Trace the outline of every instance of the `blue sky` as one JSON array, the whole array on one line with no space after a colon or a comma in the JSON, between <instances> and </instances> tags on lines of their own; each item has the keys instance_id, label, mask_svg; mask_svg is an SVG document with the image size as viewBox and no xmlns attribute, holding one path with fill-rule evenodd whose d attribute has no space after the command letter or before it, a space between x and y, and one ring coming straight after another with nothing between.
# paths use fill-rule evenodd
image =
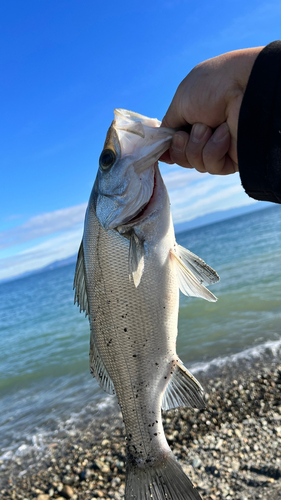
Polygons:
<instances>
[{"instance_id":1,"label":"blue sky","mask_svg":"<svg viewBox=\"0 0 281 500\"><path fill-rule=\"evenodd\" d=\"M281 1L205 1L171 0L106 2L102 0L24 0L0 3L0 69L1 73L0 122L0 204L0 280L43 266L53 261L74 254L81 238L85 208L96 175L98 160L115 107L125 108L153 117L162 119L179 83L197 63L230 50L266 44L281 37ZM249 204L253 201L243 193L238 174L220 178L161 164L161 170L170 193L174 221L181 222L215 211Z\"/></svg>"}]
</instances>

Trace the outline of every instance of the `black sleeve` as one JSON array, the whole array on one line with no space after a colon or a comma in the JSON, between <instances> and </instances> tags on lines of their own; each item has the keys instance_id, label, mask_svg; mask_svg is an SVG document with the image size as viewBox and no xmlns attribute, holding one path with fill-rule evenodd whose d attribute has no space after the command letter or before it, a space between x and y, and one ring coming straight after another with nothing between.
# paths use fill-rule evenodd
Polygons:
<instances>
[{"instance_id":1,"label":"black sleeve","mask_svg":"<svg viewBox=\"0 0 281 500\"><path fill-rule=\"evenodd\" d=\"M239 170L242 184L247 194L256 199L281 203L281 41L276 41L265 47L258 56L253 67L243 99L240 111L238 127L238 158Z\"/></svg>"}]
</instances>

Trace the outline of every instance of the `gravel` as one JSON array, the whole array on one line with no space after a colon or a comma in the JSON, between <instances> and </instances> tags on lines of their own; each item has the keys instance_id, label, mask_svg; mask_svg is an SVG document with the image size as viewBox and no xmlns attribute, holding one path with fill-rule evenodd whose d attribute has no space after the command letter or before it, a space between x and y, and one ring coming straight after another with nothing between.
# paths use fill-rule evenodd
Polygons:
<instances>
[{"instance_id":1,"label":"gravel","mask_svg":"<svg viewBox=\"0 0 281 500\"><path fill-rule=\"evenodd\" d=\"M256 500L276 500L281 498L281 366L273 365L269 367L255 367L250 371L235 375L235 381L224 377L202 381L206 389L206 410L189 410L185 409L171 410L163 414L163 422L168 442L183 468L198 489L203 499ZM125 441L124 430L120 414L114 414L106 420L95 421L84 431L68 437L62 442L51 444L43 455L31 464L24 459L18 459L1 464L0 498L18 500L49 500L53 499L62 500L69 499L73 500L120 499L124 497L125 475Z\"/></svg>"}]
</instances>

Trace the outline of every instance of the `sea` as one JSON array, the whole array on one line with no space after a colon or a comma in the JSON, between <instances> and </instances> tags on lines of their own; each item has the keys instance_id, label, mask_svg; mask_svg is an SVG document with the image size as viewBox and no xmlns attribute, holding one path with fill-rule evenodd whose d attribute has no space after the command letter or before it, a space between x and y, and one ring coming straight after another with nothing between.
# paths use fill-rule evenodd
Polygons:
<instances>
[{"instance_id":1,"label":"sea","mask_svg":"<svg viewBox=\"0 0 281 500\"><path fill-rule=\"evenodd\" d=\"M51 444L86 427L89 423L116 410L116 398L103 392L90 374L88 363L89 341L89 322L74 304L73 283L75 264L31 275L0 284L0 465L31 453L40 454ZM215 304L181 295L180 300L177 353L193 374L210 374L222 367L230 374L244 365L268 363L281 359L281 206L273 205L268 208L209 225L193 229L177 235L178 242L202 258L220 274L220 282L209 288L219 298Z\"/></svg>"}]
</instances>

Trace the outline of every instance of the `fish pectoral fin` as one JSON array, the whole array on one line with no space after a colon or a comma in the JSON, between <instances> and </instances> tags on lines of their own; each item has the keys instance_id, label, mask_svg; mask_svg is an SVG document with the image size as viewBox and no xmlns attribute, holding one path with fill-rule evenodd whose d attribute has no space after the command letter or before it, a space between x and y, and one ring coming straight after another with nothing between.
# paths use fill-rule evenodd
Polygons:
<instances>
[{"instance_id":1,"label":"fish pectoral fin","mask_svg":"<svg viewBox=\"0 0 281 500\"><path fill-rule=\"evenodd\" d=\"M85 270L84 252L83 247L83 240L82 240L78 253L77 261L76 266L73 287L74 290L75 288L74 304L78 303L77 304L80 308L80 312L84 311L86 317L89 313L89 309L87 291L86 287Z\"/></svg>"},{"instance_id":2,"label":"fish pectoral fin","mask_svg":"<svg viewBox=\"0 0 281 500\"><path fill-rule=\"evenodd\" d=\"M182 406L201 409L205 408L205 403L203 397L203 389L201 385L197 380L187 369L179 359L176 365L175 369L164 394L162 404L162 409L166 410Z\"/></svg>"},{"instance_id":3,"label":"fish pectoral fin","mask_svg":"<svg viewBox=\"0 0 281 500\"><path fill-rule=\"evenodd\" d=\"M144 244L136 234L133 230L130 236L129 259L129 278L133 279L136 289L140 282L143 273L144 267Z\"/></svg>"},{"instance_id":4,"label":"fish pectoral fin","mask_svg":"<svg viewBox=\"0 0 281 500\"><path fill-rule=\"evenodd\" d=\"M185 265L203 285L209 285L218 282L220 279L216 271L209 266L199 257L190 251L178 244L177 245L176 252Z\"/></svg>"},{"instance_id":5,"label":"fish pectoral fin","mask_svg":"<svg viewBox=\"0 0 281 500\"><path fill-rule=\"evenodd\" d=\"M106 392L111 395L115 393L114 385L110 377L104 364L97 345L96 340L95 334L91 331L90 348L89 359L90 365L90 369L91 373L96 379L102 389Z\"/></svg>"},{"instance_id":6,"label":"fish pectoral fin","mask_svg":"<svg viewBox=\"0 0 281 500\"><path fill-rule=\"evenodd\" d=\"M217 298L200 282L191 269L186 264L180 254L173 250L170 250L171 257L174 261L176 269L179 287L182 292L183 293L188 296L200 297L211 302L216 302ZM198 275L198 271L196 274Z\"/></svg>"}]
</instances>

